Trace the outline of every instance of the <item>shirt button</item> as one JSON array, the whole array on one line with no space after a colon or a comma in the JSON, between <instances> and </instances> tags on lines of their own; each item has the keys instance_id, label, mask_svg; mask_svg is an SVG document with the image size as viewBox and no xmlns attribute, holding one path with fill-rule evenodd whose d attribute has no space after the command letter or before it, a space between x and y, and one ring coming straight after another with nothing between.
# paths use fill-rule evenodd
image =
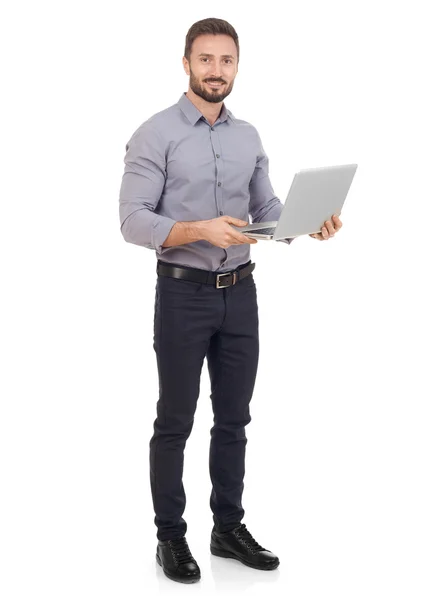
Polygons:
<instances>
[{"instance_id":1,"label":"shirt button","mask_svg":"<svg viewBox=\"0 0 430 600\"><path fill-rule=\"evenodd\" d=\"M220 158L220 155L218 154L215 155L217 156L215 157Z\"/></svg>"},{"instance_id":2,"label":"shirt button","mask_svg":"<svg viewBox=\"0 0 430 600\"><path fill-rule=\"evenodd\" d=\"M211 130L214 131L214 127L211 127Z\"/></svg>"},{"instance_id":3,"label":"shirt button","mask_svg":"<svg viewBox=\"0 0 430 600\"><path fill-rule=\"evenodd\" d=\"M223 211L221 211L218 213L222 216L224 214Z\"/></svg>"},{"instance_id":4,"label":"shirt button","mask_svg":"<svg viewBox=\"0 0 430 600\"><path fill-rule=\"evenodd\" d=\"M221 182L218 182L218 187L222 186L221 185Z\"/></svg>"}]
</instances>

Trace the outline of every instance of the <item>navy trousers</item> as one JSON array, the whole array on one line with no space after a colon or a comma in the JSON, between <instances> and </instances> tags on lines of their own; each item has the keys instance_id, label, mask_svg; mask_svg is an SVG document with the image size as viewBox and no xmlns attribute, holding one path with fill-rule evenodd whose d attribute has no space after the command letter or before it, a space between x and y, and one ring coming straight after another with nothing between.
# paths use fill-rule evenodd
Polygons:
<instances>
[{"instance_id":1,"label":"navy trousers","mask_svg":"<svg viewBox=\"0 0 430 600\"><path fill-rule=\"evenodd\" d=\"M150 481L158 540L176 539L186 534L187 528L183 515L186 499L183 483L184 449L192 429L200 388L202 366L206 356L211 386L211 398L214 420L210 433L209 466L212 489L209 502L215 527L222 533L238 525L243 517L242 496L244 487L246 435L245 427L251 420L249 408L256 377L259 353L258 314L256 287L252 273L232 286L222 289L209 285L163 276L157 276L154 313L154 348L157 360L159 383L159 396L153 436L150 441Z\"/></svg>"}]
</instances>

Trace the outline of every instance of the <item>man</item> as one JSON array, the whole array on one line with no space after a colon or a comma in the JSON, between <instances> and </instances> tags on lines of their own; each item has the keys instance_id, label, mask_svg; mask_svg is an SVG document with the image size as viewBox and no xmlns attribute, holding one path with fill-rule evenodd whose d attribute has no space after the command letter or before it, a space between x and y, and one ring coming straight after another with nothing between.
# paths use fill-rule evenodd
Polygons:
<instances>
[{"instance_id":1,"label":"man","mask_svg":"<svg viewBox=\"0 0 430 600\"><path fill-rule=\"evenodd\" d=\"M239 46L237 33L229 23L220 19L205 19L194 24L187 33L183 64L190 86L176 104L152 116L137 129L126 146L125 167L120 193L121 230L125 241L155 250L157 258L157 278L154 314L154 341L159 379L159 397L153 435L150 441L150 480L158 542L155 558L166 576L178 582L192 582L200 580L200 569L189 548L185 536L187 525L182 517L186 499L182 480L185 444L191 432L198 398L202 365L206 356L211 384L211 398L214 415L209 456L210 477L213 485L210 500L214 523L210 544L211 554L238 560L250 567L269 570L279 566L279 558L256 542L242 521L244 512L241 501L245 468L246 425L250 422L249 404L253 393L259 355L258 310L249 245L257 242L230 226L245 226L251 213L252 222L277 221L283 206L274 193L268 175L268 162L257 131L252 125L233 116L222 101L231 93L238 70ZM334 215L313 238L326 241L343 226Z\"/></svg>"}]
</instances>

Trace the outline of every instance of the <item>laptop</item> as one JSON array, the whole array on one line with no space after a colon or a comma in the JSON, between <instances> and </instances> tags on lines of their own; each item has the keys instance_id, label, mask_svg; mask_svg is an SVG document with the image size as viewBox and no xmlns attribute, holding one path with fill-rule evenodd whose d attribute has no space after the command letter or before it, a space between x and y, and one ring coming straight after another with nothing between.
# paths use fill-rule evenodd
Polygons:
<instances>
[{"instance_id":1,"label":"laptop","mask_svg":"<svg viewBox=\"0 0 430 600\"><path fill-rule=\"evenodd\" d=\"M339 216L349 190L357 168L357 164L343 165L304 169L299 171L295 174L281 214L278 221L271 221L249 224L243 227L232 226L237 230L251 238L269 240L277 240L295 237L306 234L319 233L326 220L330 220L334 214Z\"/></svg>"}]
</instances>

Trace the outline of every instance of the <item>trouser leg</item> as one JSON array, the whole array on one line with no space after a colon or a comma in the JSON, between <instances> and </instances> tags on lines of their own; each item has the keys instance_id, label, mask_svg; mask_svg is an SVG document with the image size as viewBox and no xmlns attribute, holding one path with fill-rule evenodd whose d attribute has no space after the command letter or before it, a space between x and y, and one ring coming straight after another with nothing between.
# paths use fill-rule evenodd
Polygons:
<instances>
[{"instance_id":1,"label":"trouser leg","mask_svg":"<svg viewBox=\"0 0 430 600\"><path fill-rule=\"evenodd\" d=\"M186 533L187 525L182 515L185 509L186 497L183 482L184 448L191 432L200 388L201 370L211 336L218 328L224 311L222 290L212 289L202 284L159 276L157 282L154 316L154 349L156 353L159 381L159 399L157 403L157 416L154 422L154 433L150 441L150 481L158 539L163 540L178 538Z\"/></svg>"},{"instance_id":2,"label":"trouser leg","mask_svg":"<svg viewBox=\"0 0 430 600\"><path fill-rule=\"evenodd\" d=\"M214 424L211 430L211 439L209 457L209 464L212 487L210 502L215 527L221 532L231 529L240 523L244 515L242 504L242 495L244 487L246 438L245 427L251 420L249 405L253 392L257 370L259 353L258 310L255 283L251 275L226 290L226 316L221 328L211 339L208 351L207 358L212 390L211 397L214 416Z\"/></svg>"}]
</instances>

